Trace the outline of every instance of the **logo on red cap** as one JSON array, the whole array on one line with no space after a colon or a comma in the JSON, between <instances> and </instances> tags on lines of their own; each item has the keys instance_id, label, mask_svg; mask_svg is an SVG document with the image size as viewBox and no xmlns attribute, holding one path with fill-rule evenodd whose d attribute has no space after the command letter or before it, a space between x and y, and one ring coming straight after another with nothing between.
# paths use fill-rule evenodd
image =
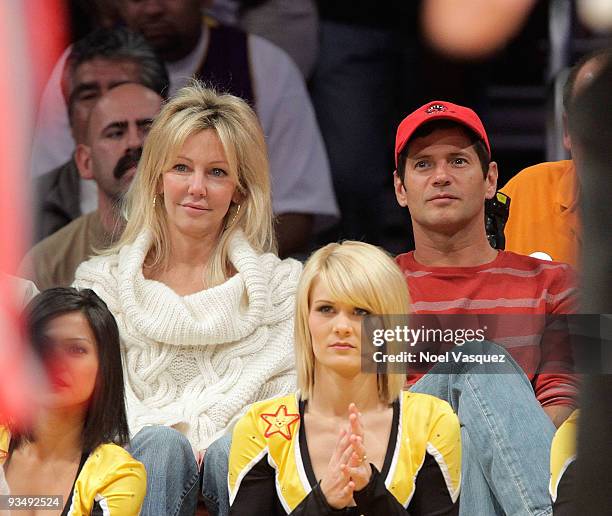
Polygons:
<instances>
[{"instance_id":1,"label":"logo on red cap","mask_svg":"<svg viewBox=\"0 0 612 516\"><path fill-rule=\"evenodd\" d=\"M442 119L447 119L465 126L476 134L486 144L487 150L490 156L490 144L483 125L477 114L469 108L458 105L449 102L437 100L425 104L406 117L400 124L396 133L395 156L395 162L397 166L398 158L400 153L413 134L420 126L433 120Z\"/></svg>"},{"instance_id":2,"label":"logo on red cap","mask_svg":"<svg viewBox=\"0 0 612 516\"><path fill-rule=\"evenodd\" d=\"M441 104L430 104L432 105L428 106L425 112L429 114L436 112L440 112L447 111L448 109L445 105Z\"/></svg>"}]
</instances>

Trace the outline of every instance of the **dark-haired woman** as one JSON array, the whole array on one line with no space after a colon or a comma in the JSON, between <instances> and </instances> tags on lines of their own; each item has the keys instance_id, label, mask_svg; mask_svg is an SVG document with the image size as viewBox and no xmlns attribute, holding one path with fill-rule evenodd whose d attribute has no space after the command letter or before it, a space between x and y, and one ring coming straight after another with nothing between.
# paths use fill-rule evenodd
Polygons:
<instances>
[{"instance_id":1,"label":"dark-haired woman","mask_svg":"<svg viewBox=\"0 0 612 516\"><path fill-rule=\"evenodd\" d=\"M93 291L68 288L56 288L45 291L33 299L26 308L28 335L34 352L43 364L47 379L33 422L26 431L11 430L10 425L0 427L0 459L11 495L29 498L38 496L56 510L45 514L60 514L69 516L97 514L129 516L139 514L146 489L146 474L143 466L121 447L128 442L128 430L124 400L124 387L117 325L107 307ZM61 495L61 503L51 501L50 495Z\"/></svg>"}]
</instances>

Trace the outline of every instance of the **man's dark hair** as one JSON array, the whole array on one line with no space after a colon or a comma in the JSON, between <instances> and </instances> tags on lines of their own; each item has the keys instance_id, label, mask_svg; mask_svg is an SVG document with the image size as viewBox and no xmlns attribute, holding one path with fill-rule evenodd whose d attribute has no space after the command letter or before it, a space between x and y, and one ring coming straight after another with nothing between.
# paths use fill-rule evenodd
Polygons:
<instances>
[{"instance_id":1,"label":"man's dark hair","mask_svg":"<svg viewBox=\"0 0 612 516\"><path fill-rule=\"evenodd\" d=\"M567 114L569 112L573 101L575 83L578 75L583 66L588 62L592 60L601 60L603 65L612 60L612 48L604 48L592 52L579 59L571 68L563 88L563 96L562 100L564 109Z\"/></svg>"},{"instance_id":2,"label":"man's dark hair","mask_svg":"<svg viewBox=\"0 0 612 516\"><path fill-rule=\"evenodd\" d=\"M157 93L164 99L168 97L169 77L164 63L156 54L144 37L125 28L121 27L113 29L97 29L74 44L66 61L63 84L64 94L67 101L70 115L71 105L67 84L68 79L73 77L77 68L82 64L97 58L112 60L128 60L138 64L141 84Z\"/></svg>"},{"instance_id":3,"label":"man's dark hair","mask_svg":"<svg viewBox=\"0 0 612 516\"><path fill-rule=\"evenodd\" d=\"M470 140L479 159L482 169L484 178L486 179L489 166L491 160L485 142L474 132L467 127L455 121L441 119L427 122L419 127L411 136L402 149L398 157L398 162L397 173L403 184L406 164L408 157L408 151L410 142L416 138L422 138L428 136L437 130L452 129L459 129L463 131Z\"/></svg>"},{"instance_id":4,"label":"man's dark hair","mask_svg":"<svg viewBox=\"0 0 612 516\"><path fill-rule=\"evenodd\" d=\"M120 445L126 444L130 440L126 414L124 383L121 358L119 331L114 317L104 302L90 289L79 290L72 288L59 287L46 290L31 300L24 310L26 321L27 335L35 355L43 360L48 350L49 342L45 335L48 324L52 319L65 314L80 312L86 318L95 337L99 365L93 394L87 412L82 434L83 451L88 454L101 444L113 442ZM18 432L11 438L11 450L17 448L23 439L32 439L31 434Z\"/></svg>"}]
</instances>

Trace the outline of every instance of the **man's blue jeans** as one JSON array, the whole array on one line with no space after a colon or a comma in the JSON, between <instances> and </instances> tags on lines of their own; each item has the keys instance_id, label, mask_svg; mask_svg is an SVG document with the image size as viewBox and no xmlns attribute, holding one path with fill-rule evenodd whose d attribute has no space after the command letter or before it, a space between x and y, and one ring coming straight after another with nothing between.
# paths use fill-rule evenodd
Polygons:
<instances>
[{"instance_id":1,"label":"man's blue jeans","mask_svg":"<svg viewBox=\"0 0 612 516\"><path fill-rule=\"evenodd\" d=\"M461 347L463 354L503 354L506 358L506 364L440 363L414 385L410 390L432 395L447 401L459 416L462 434L462 480L460 500L460 515L465 516L513 515L552 515L551 502L548 490L550 455L550 447L555 430L554 426L536 399L531 384L523 371L507 352L495 344L471 342ZM228 461L231 436L227 435L212 444L207 451L204 463L202 492L212 516L229 514L227 485Z\"/></svg>"},{"instance_id":2,"label":"man's blue jeans","mask_svg":"<svg viewBox=\"0 0 612 516\"><path fill-rule=\"evenodd\" d=\"M458 415L461 425L462 449L462 480L460 500L460 515L471 516L504 514L509 515L552 515L550 496L548 492L550 448L555 429L553 423L542 409L524 372L505 350L489 342L470 342L460 348L464 354L503 354L506 358L505 364L441 363L436 365L412 387L410 391L430 394L447 401Z\"/></svg>"},{"instance_id":3,"label":"man's blue jeans","mask_svg":"<svg viewBox=\"0 0 612 516\"><path fill-rule=\"evenodd\" d=\"M130 444L127 448L134 458L144 464L147 475L147 490L140 516L193 516L196 510L198 491L198 482L199 472L193 451L189 442L181 433L171 428L163 426L148 426L139 431L131 440Z\"/></svg>"}]
</instances>

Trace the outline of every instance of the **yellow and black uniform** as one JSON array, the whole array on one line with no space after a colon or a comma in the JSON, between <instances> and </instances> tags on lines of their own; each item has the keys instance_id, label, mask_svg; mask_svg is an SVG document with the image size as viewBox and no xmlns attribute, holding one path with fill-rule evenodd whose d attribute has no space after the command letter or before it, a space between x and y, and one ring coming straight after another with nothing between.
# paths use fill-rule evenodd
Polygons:
<instances>
[{"instance_id":1,"label":"yellow and black uniform","mask_svg":"<svg viewBox=\"0 0 612 516\"><path fill-rule=\"evenodd\" d=\"M553 439L551 447L551 475L549 487L550 494L553 501L553 512L555 516L560 516L571 515L574 511L573 502L574 498L576 446L577 428L579 411L575 410L557 430Z\"/></svg>"},{"instance_id":2,"label":"yellow and black uniform","mask_svg":"<svg viewBox=\"0 0 612 516\"><path fill-rule=\"evenodd\" d=\"M354 493L355 507L338 510L331 508L327 503L311 466L303 422L305 403L296 394L255 403L234 428L229 464L230 514L243 516L256 515L331 515L335 514L356 515L435 515L457 514L461 469L460 429L458 419L446 402L425 394L403 392L393 405L393 423L381 473L372 464L372 478L364 489Z\"/></svg>"},{"instance_id":3,"label":"yellow and black uniform","mask_svg":"<svg viewBox=\"0 0 612 516\"><path fill-rule=\"evenodd\" d=\"M60 516L137 516L140 511L146 491L146 474L144 466L133 458L126 450L114 444L99 445L91 454L83 454L71 493ZM8 453L10 440L10 434L5 427L0 426L0 466L5 462Z\"/></svg>"}]
</instances>

